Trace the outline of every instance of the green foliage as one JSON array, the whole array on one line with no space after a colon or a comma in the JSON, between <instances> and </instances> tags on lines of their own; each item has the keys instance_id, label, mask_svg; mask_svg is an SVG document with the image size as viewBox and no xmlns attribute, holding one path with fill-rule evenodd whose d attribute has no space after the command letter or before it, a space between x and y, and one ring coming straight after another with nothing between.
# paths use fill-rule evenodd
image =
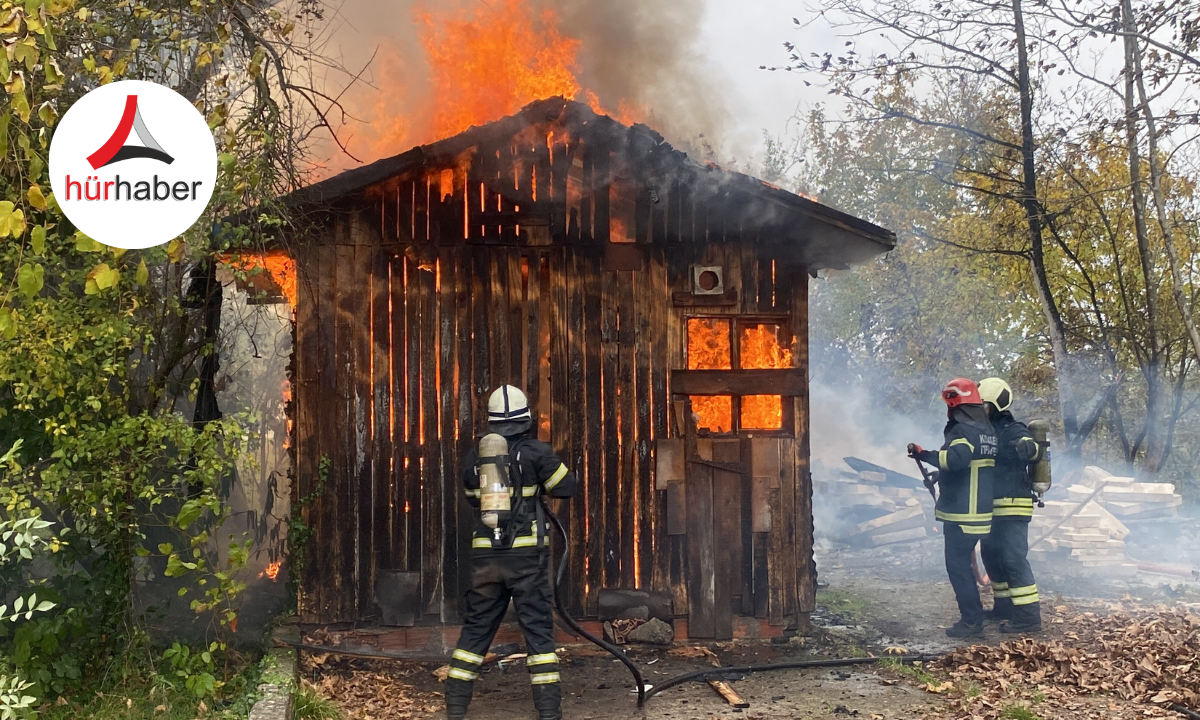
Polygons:
<instances>
[{"instance_id":1,"label":"green foliage","mask_svg":"<svg viewBox=\"0 0 1200 720\"><path fill-rule=\"evenodd\" d=\"M341 720L342 714L338 708L330 701L321 696L310 686L303 684L295 690L293 695L294 711L294 720Z\"/></svg>"},{"instance_id":2,"label":"green foliage","mask_svg":"<svg viewBox=\"0 0 1200 720\"><path fill-rule=\"evenodd\" d=\"M886 658L880 658L878 666L910 679L922 685L930 685L939 686L942 681L927 671L918 663L906 664L895 658Z\"/></svg>"},{"instance_id":3,"label":"green foliage","mask_svg":"<svg viewBox=\"0 0 1200 720\"><path fill-rule=\"evenodd\" d=\"M1061 421L1057 384L1062 372L1073 378L1080 420L1096 410L1098 421L1065 447L1060 436L1053 440L1060 460L1075 453L1118 472L1127 469L1191 481L1200 431L1196 367L1178 311L1162 301L1159 351L1153 351L1130 202L1128 164L1121 138L1104 126L1074 131L1068 143L1057 135L1037 139L1051 161L1039 168L1039 200L1047 213L1046 264L1049 284L1066 329L1070 363L1064 368L1055 362L1033 280L1025 216L1014 189L1021 172L1019 155L992 152L966 133L907 121L905 117L953 118L955 125L1011 143L1019 142L1013 98L981 92L971 79L951 78L916 100L904 78L893 78L877 84L866 104L849 108L850 122L829 122L819 109L808 118L805 171L794 181L819 193L823 201L897 231L898 248L873 262L813 283L811 347L814 379L835 383L870 381L873 401L904 413L941 412L937 392L948 377L1002 375L1017 389L1017 415ZM1180 247L1193 259L1200 248L1200 227L1194 220L1199 197L1193 180L1168 176L1166 185ZM1160 247L1157 226L1150 228L1152 250ZM878 107L891 108L895 115L879 119ZM1161 363L1161 378L1154 381L1154 363ZM777 157L771 167L787 166Z\"/></svg>"},{"instance_id":4,"label":"green foliage","mask_svg":"<svg viewBox=\"0 0 1200 720\"><path fill-rule=\"evenodd\" d=\"M859 620L863 618L868 604L867 600L861 596L847 591L828 588L824 588L818 591L817 601L819 606L832 613L838 614L854 620Z\"/></svg>"},{"instance_id":5,"label":"green foliage","mask_svg":"<svg viewBox=\"0 0 1200 720\"><path fill-rule=\"evenodd\" d=\"M1009 705L1002 710L1001 717L1007 720L1041 720L1041 716L1026 707L1018 705Z\"/></svg>"},{"instance_id":6,"label":"green foliage","mask_svg":"<svg viewBox=\"0 0 1200 720\"><path fill-rule=\"evenodd\" d=\"M294 162L302 152L292 125L298 117L281 82L288 62L298 57L290 39L298 21L320 17L314 2L302 0L290 17L271 7L203 0L182 3L100 0L83 5L74 0L0 0L0 85L0 423L0 518L41 517L36 548L23 528L0 556L0 602L8 601L0 627L0 672L10 695L52 698L106 677L138 630L132 599L137 580L160 575L180 580L194 610L214 614L214 635L236 626L234 599L244 586L237 576L249 553L244 542L219 553L217 532L226 516L223 486L251 442L241 417L193 418L191 410L200 389L199 364L217 350L203 311L209 298L189 282L229 251L261 247L260 229L281 226L272 201L299 181ZM48 150L57 120L79 96L99 85L126 78L159 81L180 91L205 115L222 158L213 199L198 225L166 246L129 252L103 246L72 227L49 190ZM176 651L166 660L186 692L207 697L221 690L210 646L198 653ZM252 209L251 220L235 226L227 219Z\"/></svg>"},{"instance_id":7,"label":"green foliage","mask_svg":"<svg viewBox=\"0 0 1200 720\"><path fill-rule=\"evenodd\" d=\"M225 645L214 641L206 648L194 653L188 646L176 642L163 653L163 658L169 665L171 674L181 682L188 691L199 699L213 695L220 686L214 674L215 669L214 654L226 649Z\"/></svg>"},{"instance_id":8,"label":"green foliage","mask_svg":"<svg viewBox=\"0 0 1200 720\"><path fill-rule=\"evenodd\" d=\"M38 698L25 693L33 684L18 677L10 677L0 673L0 720L13 720L28 714Z\"/></svg>"},{"instance_id":9,"label":"green foliage","mask_svg":"<svg viewBox=\"0 0 1200 720\"><path fill-rule=\"evenodd\" d=\"M288 583L289 596L294 600L297 596L299 585L307 559L309 543L312 533L311 529L304 519L304 510L323 495L331 466L331 459L326 455L322 455L319 461L317 482L309 495L298 499L292 504L290 514L287 520L287 538L290 573Z\"/></svg>"},{"instance_id":10,"label":"green foliage","mask_svg":"<svg viewBox=\"0 0 1200 720\"><path fill-rule=\"evenodd\" d=\"M257 690L260 672L257 664L228 650L212 653L213 663L210 669L199 668L193 677L208 673L214 676L212 693L199 697L175 672L176 663L183 665L202 663L200 650L188 650L186 661L162 659L171 649L156 657L146 644L144 635L139 635L128 647L122 658L111 666L109 674L87 690L61 699L44 707L42 720L76 720L83 718L102 720L191 720L198 717L226 720L244 720L259 696ZM173 658L180 658L183 653L176 653Z\"/></svg>"}]
</instances>

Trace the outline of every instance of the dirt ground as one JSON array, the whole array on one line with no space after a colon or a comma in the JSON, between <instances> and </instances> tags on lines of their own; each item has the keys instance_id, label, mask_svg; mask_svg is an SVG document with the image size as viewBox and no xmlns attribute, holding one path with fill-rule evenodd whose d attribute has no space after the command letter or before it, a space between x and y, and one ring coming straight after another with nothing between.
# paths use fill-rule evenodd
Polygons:
<instances>
[{"instance_id":1,"label":"dirt ground","mask_svg":"<svg viewBox=\"0 0 1200 720\"><path fill-rule=\"evenodd\" d=\"M1161 716L1151 710L1104 696L1080 698L1063 707L1038 706L1044 696L1037 688L1014 688L1005 702L1032 714L1005 707L979 707L978 688L951 688L931 693L924 684L929 678L907 670L866 666L846 668L775 671L726 678L750 706L732 709L709 685L693 682L667 690L649 700L643 713L637 710L628 670L592 646L568 647L562 661L565 717L577 720L604 720L633 717L668 718L674 720L856 718L879 720L954 717L1011 717L1019 720ZM744 665L790 659L879 655L898 647L909 653L941 653L956 646L943 632L958 616L942 564L939 539L869 550L818 546L817 558L821 583L813 636L782 641L739 641L707 645L723 665ZM305 665L312 683L344 707L347 717L381 720L440 717L440 685L432 673L435 665L330 659L322 666ZM1037 578L1048 617L1044 637L1061 637L1071 629L1054 623L1074 602L1123 599L1127 602L1182 604L1200 613L1200 581L1147 575L1122 580L1100 577L1061 577L1046 568ZM507 667L490 666L478 682L470 718L512 720L534 718L525 666L519 661ZM705 657L687 658L659 649L632 646L629 651L650 685L709 664ZM991 624L982 642L995 645L1003 639Z\"/></svg>"}]
</instances>

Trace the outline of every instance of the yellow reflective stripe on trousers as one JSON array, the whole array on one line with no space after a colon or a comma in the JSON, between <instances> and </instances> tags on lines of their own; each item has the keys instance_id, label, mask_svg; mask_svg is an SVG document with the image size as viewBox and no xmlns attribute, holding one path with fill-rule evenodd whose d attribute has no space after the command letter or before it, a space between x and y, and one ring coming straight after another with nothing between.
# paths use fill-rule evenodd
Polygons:
<instances>
[{"instance_id":1,"label":"yellow reflective stripe on trousers","mask_svg":"<svg viewBox=\"0 0 1200 720\"><path fill-rule=\"evenodd\" d=\"M975 450L974 446L965 438L957 438L951 442L949 447L953 447L959 444L964 444L968 446L973 453Z\"/></svg>"},{"instance_id":2,"label":"yellow reflective stripe on trousers","mask_svg":"<svg viewBox=\"0 0 1200 720\"><path fill-rule=\"evenodd\" d=\"M956 523L990 523L994 513L977 513L973 514L951 513L939 510L935 510L935 518L940 521Z\"/></svg>"},{"instance_id":3,"label":"yellow reflective stripe on trousers","mask_svg":"<svg viewBox=\"0 0 1200 720\"><path fill-rule=\"evenodd\" d=\"M469 682L478 678L479 674L476 672L470 671L455 667L451 667L448 673L448 677Z\"/></svg>"},{"instance_id":4,"label":"yellow reflective stripe on trousers","mask_svg":"<svg viewBox=\"0 0 1200 720\"><path fill-rule=\"evenodd\" d=\"M475 654L461 649L456 649L452 655L452 659L455 659L463 661L476 665L481 665L485 659L484 656Z\"/></svg>"},{"instance_id":5,"label":"yellow reflective stripe on trousers","mask_svg":"<svg viewBox=\"0 0 1200 720\"><path fill-rule=\"evenodd\" d=\"M1026 605L1041 602L1036 584L1017 588L1013 588L1009 590L1009 595L1013 604L1016 606Z\"/></svg>"},{"instance_id":6,"label":"yellow reflective stripe on trousers","mask_svg":"<svg viewBox=\"0 0 1200 720\"><path fill-rule=\"evenodd\" d=\"M542 664L557 663L558 659L556 653L546 653L529 656L527 659L527 666L541 665Z\"/></svg>"},{"instance_id":7,"label":"yellow reflective stripe on trousers","mask_svg":"<svg viewBox=\"0 0 1200 720\"><path fill-rule=\"evenodd\" d=\"M567 474L569 471L565 464L560 463L560 465L550 477L543 484L544 489L548 492L554 488Z\"/></svg>"},{"instance_id":8,"label":"yellow reflective stripe on trousers","mask_svg":"<svg viewBox=\"0 0 1200 720\"><path fill-rule=\"evenodd\" d=\"M993 507L993 515L999 517L1033 517L1033 508L1007 507Z\"/></svg>"},{"instance_id":9,"label":"yellow reflective stripe on trousers","mask_svg":"<svg viewBox=\"0 0 1200 720\"><path fill-rule=\"evenodd\" d=\"M1010 597L1010 594L1007 583L999 582L993 582L992 584L993 594L994 598L998 599Z\"/></svg>"},{"instance_id":10,"label":"yellow reflective stripe on trousers","mask_svg":"<svg viewBox=\"0 0 1200 720\"><path fill-rule=\"evenodd\" d=\"M1021 498L1006 497L993 499L993 507L1025 507L1032 508L1034 503L1033 498Z\"/></svg>"},{"instance_id":11,"label":"yellow reflective stripe on trousers","mask_svg":"<svg viewBox=\"0 0 1200 720\"><path fill-rule=\"evenodd\" d=\"M531 684L535 685L557 683L561 680L558 672L549 672L547 673L541 673L531 674L530 677Z\"/></svg>"},{"instance_id":12,"label":"yellow reflective stripe on trousers","mask_svg":"<svg viewBox=\"0 0 1200 720\"><path fill-rule=\"evenodd\" d=\"M1032 517L1033 513L1033 506L1034 502L1032 498L1020 498L1007 497L1003 498L996 498L993 502L993 513L995 516L1018 517Z\"/></svg>"}]
</instances>

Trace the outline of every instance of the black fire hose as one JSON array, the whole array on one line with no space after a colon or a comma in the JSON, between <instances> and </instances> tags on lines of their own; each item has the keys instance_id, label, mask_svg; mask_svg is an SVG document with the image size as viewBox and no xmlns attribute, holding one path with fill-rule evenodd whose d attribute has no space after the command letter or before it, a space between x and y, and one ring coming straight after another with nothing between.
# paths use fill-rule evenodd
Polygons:
<instances>
[{"instance_id":1,"label":"black fire hose","mask_svg":"<svg viewBox=\"0 0 1200 720\"><path fill-rule=\"evenodd\" d=\"M637 706L641 708L648 696L641 673L635 665L620 648L584 630L574 618L567 612L559 588L568 562L568 539L565 529L558 518L551 510L544 496L542 498L543 507L562 539L563 546L558 568L552 585L556 608L561 619L575 633L607 651L627 667L635 680L638 696Z\"/></svg>"},{"instance_id":2,"label":"black fire hose","mask_svg":"<svg viewBox=\"0 0 1200 720\"><path fill-rule=\"evenodd\" d=\"M910 655L852 658L814 659L754 665L713 667L698 670L682 674L653 686L647 694L647 699L662 691L683 683L694 680L701 680L730 673L749 673L763 671L808 668L824 668L876 663L884 658L902 662L932 661L941 656L925 654L919 655Z\"/></svg>"},{"instance_id":3,"label":"black fire hose","mask_svg":"<svg viewBox=\"0 0 1200 720\"><path fill-rule=\"evenodd\" d=\"M755 665L719 667L707 668L682 674L647 689L641 674L636 666L620 648L587 632L567 612L558 589L565 571L568 559L566 530L551 509L543 496L543 508L563 540L563 549L553 584L555 603L559 616L572 631L607 651L626 666L634 677L638 695L638 708L642 708L648 699L659 692L689 681L729 673L746 673L775 670L822 667L835 667L874 663L887 658L902 662L929 661L940 657L936 655L910 655L877 657L805 660Z\"/></svg>"},{"instance_id":4,"label":"black fire hose","mask_svg":"<svg viewBox=\"0 0 1200 720\"><path fill-rule=\"evenodd\" d=\"M1197 712L1186 707L1175 703L1168 704L1168 709L1172 710L1195 720L1200 720L1200 712Z\"/></svg>"}]
</instances>

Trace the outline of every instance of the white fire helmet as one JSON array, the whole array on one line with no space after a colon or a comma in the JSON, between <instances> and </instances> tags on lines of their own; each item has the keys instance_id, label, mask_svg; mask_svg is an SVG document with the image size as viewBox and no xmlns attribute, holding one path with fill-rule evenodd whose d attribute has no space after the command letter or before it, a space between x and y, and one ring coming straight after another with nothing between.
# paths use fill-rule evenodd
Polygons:
<instances>
[{"instance_id":1,"label":"white fire helmet","mask_svg":"<svg viewBox=\"0 0 1200 720\"><path fill-rule=\"evenodd\" d=\"M488 421L501 435L511 436L527 431L532 425L532 419L526 395L517 387L510 385L503 385L495 390L489 397L488 406Z\"/></svg>"},{"instance_id":2,"label":"white fire helmet","mask_svg":"<svg viewBox=\"0 0 1200 720\"><path fill-rule=\"evenodd\" d=\"M986 403L990 403L998 410L1002 412L1008 410L1012 403L1012 390L1004 380L994 377L988 377L979 382L978 387L982 400Z\"/></svg>"}]
</instances>

